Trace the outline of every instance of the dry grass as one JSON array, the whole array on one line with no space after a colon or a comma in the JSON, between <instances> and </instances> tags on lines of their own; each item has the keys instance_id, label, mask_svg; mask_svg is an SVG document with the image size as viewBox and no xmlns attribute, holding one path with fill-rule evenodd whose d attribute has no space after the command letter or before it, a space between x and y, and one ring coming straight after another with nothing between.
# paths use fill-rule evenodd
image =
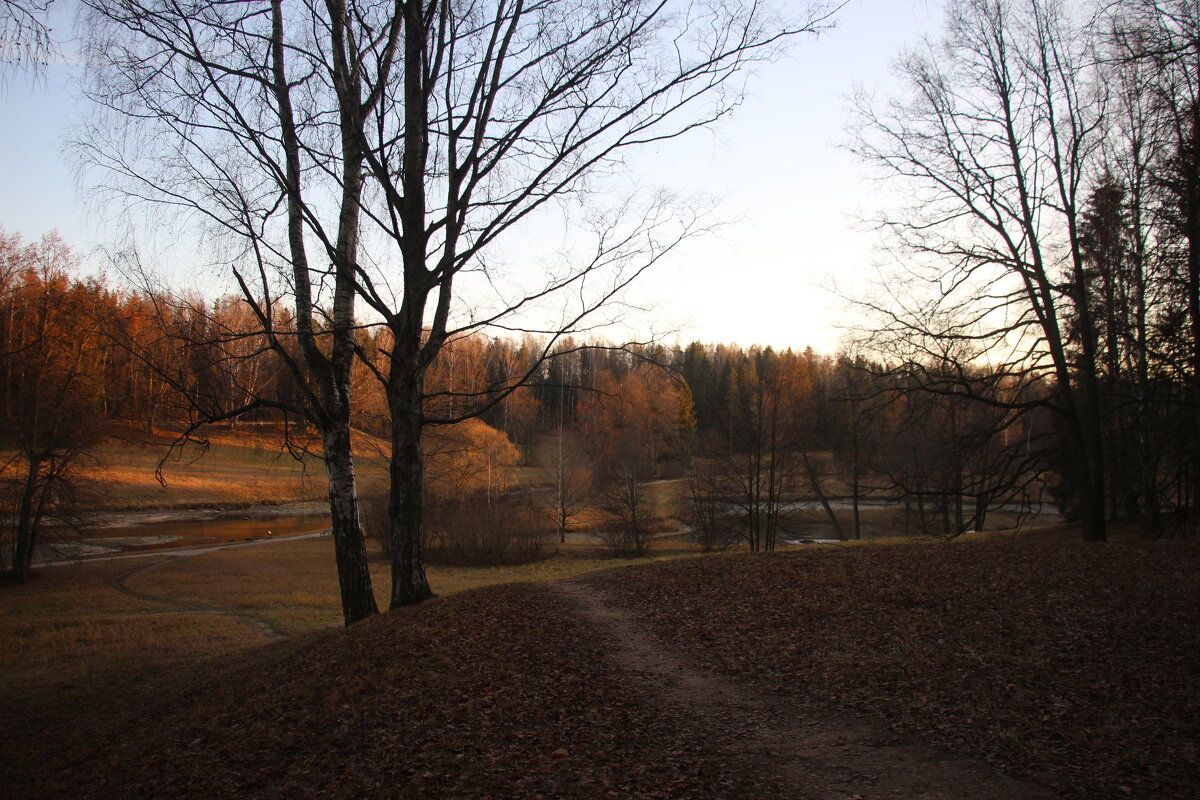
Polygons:
<instances>
[{"instance_id":1,"label":"dry grass","mask_svg":"<svg viewBox=\"0 0 1200 800\"><path fill-rule=\"evenodd\" d=\"M94 500L97 508L114 509L197 507L236 504L274 504L324 498L324 470L318 448L298 461L284 447L279 434L240 430L215 429L209 433L207 452L198 445L188 445L179 450L171 451L175 433L157 430L153 433L121 427L96 453L97 463L85 471L82 492ZM386 483L385 463L369 454L378 448L370 437L358 435L355 446L367 454L359 460L359 479L364 491L376 490ZM154 474L165 455L170 457L162 466L163 485Z\"/></svg>"},{"instance_id":2,"label":"dry grass","mask_svg":"<svg viewBox=\"0 0 1200 800\"><path fill-rule=\"evenodd\" d=\"M0 586L0 689L69 683L93 676L123 671L131 677L177 663L230 653L268 641L271 634L287 637L342 624L332 540L324 537L218 551L190 557L98 561L41 570L27 585ZM594 547L570 546L554 557L526 565L499 567L430 567L427 574L436 592L443 597L490 585L556 580L603 568L681 556L690 549L665 549L651 559L617 560L605 557ZM378 560L371 565L379 608L388 608L389 566Z\"/></svg>"},{"instance_id":3,"label":"dry grass","mask_svg":"<svg viewBox=\"0 0 1200 800\"><path fill-rule=\"evenodd\" d=\"M150 613L171 610L171 605L130 596L113 589L113 582L136 566L157 561L157 560L103 561L39 570L26 585L0 585L0 629L11 624L40 620L51 622L125 614Z\"/></svg>"},{"instance_id":4,"label":"dry grass","mask_svg":"<svg viewBox=\"0 0 1200 800\"><path fill-rule=\"evenodd\" d=\"M191 613L168 597L160 599L130 595L119 588L128 574L136 570L152 570L168 563L165 559L106 561L40 570L27 585L0 585L0 692L11 692L41 685L69 685L120 672L142 675L163 667L183 664L264 642L263 635L239 620L210 613Z\"/></svg>"},{"instance_id":5,"label":"dry grass","mask_svg":"<svg viewBox=\"0 0 1200 800\"><path fill-rule=\"evenodd\" d=\"M141 594L214 608L241 611L278 608L336 608L338 601L336 574L331 537L290 542L278 541L258 546L223 550L185 558L178 558L138 573L127 580L126 586Z\"/></svg>"}]
</instances>

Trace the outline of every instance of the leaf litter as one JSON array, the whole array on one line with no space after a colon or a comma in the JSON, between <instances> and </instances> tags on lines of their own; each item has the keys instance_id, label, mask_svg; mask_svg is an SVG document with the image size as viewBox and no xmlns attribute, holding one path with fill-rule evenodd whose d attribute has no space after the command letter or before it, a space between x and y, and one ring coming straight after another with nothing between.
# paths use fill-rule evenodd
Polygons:
<instances>
[{"instance_id":1,"label":"leaf litter","mask_svg":"<svg viewBox=\"0 0 1200 800\"><path fill-rule=\"evenodd\" d=\"M85 684L42 687L0 698L0 752L7 769L0 797L286 797L290 798L793 797L759 759L732 757L728 731L692 718L615 650L564 594L542 585L512 585L475 591L367 621L350 629L311 634L149 676L100 675ZM665 562L594 573L583 582L637 622L678 660L763 696L785 698L814 716L854 714L945 752L963 754L1071 798L1191 798L1200 782L1200 652L1200 541L1099 544L1003 542L819 549L769 556L730 555Z\"/></svg>"}]
</instances>

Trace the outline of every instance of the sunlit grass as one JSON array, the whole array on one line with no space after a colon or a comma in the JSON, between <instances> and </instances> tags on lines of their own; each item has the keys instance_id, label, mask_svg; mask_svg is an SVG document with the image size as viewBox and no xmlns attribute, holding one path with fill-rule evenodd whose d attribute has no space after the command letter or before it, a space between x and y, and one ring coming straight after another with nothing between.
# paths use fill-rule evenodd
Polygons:
<instances>
[{"instance_id":1,"label":"sunlit grass","mask_svg":"<svg viewBox=\"0 0 1200 800\"><path fill-rule=\"evenodd\" d=\"M209 449L192 444L173 450L174 433L158 431L152 434L137 430L121 429L94 453L95 460L84 470L81 491L100 508L166 508L237 504L283 503L324 498L326 490L323 463L317 450L297 459L285 448L279 436L246 430L215 429L209 433ZM358 477L363 491L377 491L386 484L386 463L380 459L365 456L359 462ZM377 450L377 441L363 434L356 434L356 446L368 453ZM160 466L164 483L159 482L156 472Z\"/></svg>"}]
</instances>

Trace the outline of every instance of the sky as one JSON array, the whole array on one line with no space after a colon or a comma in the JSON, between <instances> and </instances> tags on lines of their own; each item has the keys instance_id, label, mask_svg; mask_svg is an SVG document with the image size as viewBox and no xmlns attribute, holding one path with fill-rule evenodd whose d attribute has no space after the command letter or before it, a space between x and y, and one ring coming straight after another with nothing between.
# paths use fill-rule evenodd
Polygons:
<instances>
[{"instance_id":1,"label":"sky","mask_svg":"<svg viewBox=\"0 0 1200 800\"><path fill-rule=\"evenodd\" d=\"M842 148L850 94L856 85L881 95L893 90L889 67L901 48L925 34L936 35L941 19L941 0L849 0L832 30L798 40L787 58L759 68L748 82L749 95L734 118L646 152L629 161L640 182L720 198L717 217L725 222L718 234L690 242L641 280L631 298L647 309L654 329L680 341L731 342L834 351L851 310L825 288L834 282L850 289L866 279L877 253L877 236L858 221L879 194L864 167ZM55 228L71 246L86 254L124 237L114 221L86 203L86 183L79 183L62 150L65 136L87 108L70 85L79 69L70 64L72 4L60 0L52 23L66 58L52 64L41 81L11 76L0 92L0 226L30 241ZM207 280L194 269L183 279L204 290Z\"/></svg>"}]
</instances>

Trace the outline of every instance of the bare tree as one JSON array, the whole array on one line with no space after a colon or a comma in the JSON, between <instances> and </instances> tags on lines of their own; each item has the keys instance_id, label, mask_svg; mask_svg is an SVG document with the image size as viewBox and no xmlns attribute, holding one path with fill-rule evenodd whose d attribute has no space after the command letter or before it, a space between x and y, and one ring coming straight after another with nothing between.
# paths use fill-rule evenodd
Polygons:
<instances>
[{"instance_id":1,"label":"bare tree","mask_svg":"<svg viewBox=\"0 0 1200 800\"><path fill-rule=\"evenodd\" d=\"M718 454L727 449L726 443L711 434L699 445L699 457L694 460L688 480L688 494L687 519L692 529L692 537L701 547L704 552L725 549L733 545L743 538L742 522L731 499L732 488L726 464Z\"/></svg>"},{"instance_id":2,"label":"bare tree","mask_svg":"<svg viewBox=\"0 0 1200 800\"><path fill-rule=\"evenodd\" d=\"M403 4L405 33L398 62L404 78L385 99L396 111L379 115L381 126L368 130L367 160L387 209L376 220L396 245L404 275L402 284L362 280L363 298L389 326L395 343L385 381L392 421L392 521L398 558L393 565L392 606L416 602L430 594L421 563L420 461L418 443L423 425L454 421L423 413L424 373L444 343L479 327L506 326L556 295L567 293L575 300L559 319L537 332L548 334L545 356L564 333L577 332L626 285L696 229L698 222L656 196L640 210L624 202L594 226L594 256L556 269L541 284L501 294L479 314L454 314L455 292L474 269L494 278L481 258L495 242L560 197L582 198L590 178L617 166L627 149L673 138L726 116L740 97L740 75L746 64L773 56L791 35L815 29L831 15L831 6L816 7L794 24L771 18L760 4L712 2L520 2ZM530 377L526 374L492 392L495 399Z\"/></svg>"},{"instance_id":3,"label":"bare tree","mask_svg":"<svg viewBox=\"0 0 1200 800\"><path fill-rule=\"evenodd\" d=\"M867 99L860 100L854 151L912 192L913 204L888 214L882 222L906 256L902 274L890 276L887 290L867 303L880 319L880 335L911 350L914 362L956 346L968 363L990 364L992 372L1015 378L1046 375L1056 390L1050 405L1064 420L1068 474L1078 501L1086 540L1105 539L1104 463L1094 335L1079 225L1088 177L1100 148L1104 99L1092 81L1094 41L1066 4L1052 0L958 0L948 5L946 40L940 45L929 43L900 59L899 72L909 85L907 98L881 109Z\"/></svg>"},{"instance_id":4,"label":"bare tree","mask_svg":"<svg viewBox=\"0 0 1200 800\"><path fill-rule=\"evenodd\" d=\"M816 4L790 24L757 2L545 0L342 2L94 2L90 53L99 68L92 96L124 118L123 140L96 129L86 138L93 159L123 177L127 196L183 207L238 244L236 278L282 358L304 377L308 400L303 410L323 432L338 539L361 565L348 435L349 381L356 295L390 332L389 363L376 373L386 392L390 431L392 607L414 603L432 595L422 566L422 429L477 415L528 379L533 368L444 415L426 409L425 375L443 346L478 329L522 329L548 334L544 357L564 333L584 329L630 282L705 222L661 194L609 203L611 210L582 226L593 232L590 255L552 268L538 285L512 281L484 258L500 238L552 208L551 200L579 201L634 147L668 140L724 117L737 105L745 66L774 56L790 38L828 22L834 4ZM291 292L302 359L292 359L270 329L270 310L282 292ZM466 284L499 289L490 300L463 304L456 294ZM346 602L365 602L365 574L355 567L349 583L360 590ZM561 313L546 321L545 308L557 303Z\"/></svg>"},{"instance_id":5,"label":"bare tree","mask_svg":"<svg viewBox=\"0 0 1200 800\"><path fill-rule=\"evenodd\" d=\"M8 77L10 69L23 70L36 76L42 73L54 48L48 16L53 0L0 0L0 87Z\"/></svg>"},{"instance_id":6,"label":"bare tree","mask_svg":"<svg viewBox=\"0 0 1200 800\"><path fill-rule=\"evenodd\" d=\"M344 618L348 624L377 612L360 524L350 436L350 376L355 357L355 292L364 191L361 130L391 78L389 63L371 66L357 56L358 43L347 40L351 19L330 9L306 8L309 15L286 16L282 3L86 2L92 101L113 113L97 117L78 140L84 160L105 170L118 194L134 203L147 201L176 210L227 246L233 276L269 345L302 389L301 402L293 406L260 396L244 407L217 410L208 418L235 417L256 406L271 406L308 418L321 433ZM277 330L277 310L291 300L294 329ZM381 34L394 48L402 27L396 19Z\"/></svg>"},{"instance_id":7,"label":"bare tree","mask_svg":"<svg viewBox=\"0 0 1200 800\"><path fill-rule=\"evenodd\" d=\"M635 460L609 466L601 491L605 509L616 518L605 527L603 535L604 540L611 554L622 556L645 556L652 545L652 520L656 513L656 507L651 497L646 474Z\"/></svg>"},{"instance_id":8,"label":"bare tree","mask_svg":"<svg viewBox=\"0 0 1200 800\"><path fill-rule=\"evenodd\" d=\"M552 487L548 501L548 509L554 521L559 543L564 544L572 521L584 511L591 483L591 471L584 462L581 449L560 424L559 431L552 445L553 451L550 455ZM559 413L561 419L563 411L560 406Z\"/></svg>"}]
</instances>

